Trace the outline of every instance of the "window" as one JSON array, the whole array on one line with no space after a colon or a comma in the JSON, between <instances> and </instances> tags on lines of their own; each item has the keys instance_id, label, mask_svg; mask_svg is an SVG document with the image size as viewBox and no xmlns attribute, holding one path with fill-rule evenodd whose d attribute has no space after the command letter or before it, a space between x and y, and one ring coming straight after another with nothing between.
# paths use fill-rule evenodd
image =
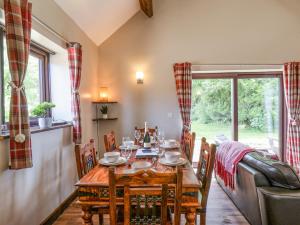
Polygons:
<instances>
[{"instance_id":1,"label":"window","mask_svg":"<svg viewBox=\"0 0 300 225\"><path fill-rule=\"evenodd\" d=\"M198 138L203 136L207 137L210 142L214 142L217 136L239 141L255 148L272 150L280 156L282 144L283 99L282 92L283 94L282 74L277 72L264 74L255 73L227 74L194 74L192 86L192 111L191 115L192 123L192 130L196 133Z\"/></svg>"},{"instance_id":2,"label":"window","mask_svg":"<svg viewBox=\"0 0 300 225\"><path fill-rule=\"evenodd\" d=\"M50 93L48 69L49 65L49 54L37 46L37 44L32 43L31 46L30 52L24 85L27 99L29 114L30 115L33 108L41 102L50 100ZM1 30L0 38L1 61L0 65L1 65L0 81L1 89L1 113L0 111L1 119L1 123L8 122L9 118L10 102L11 92L11 88L9 84L11 79L9 68L9 64L7 54L7 49L5 37L5 33Z\"/></svg>"}]
</instances>

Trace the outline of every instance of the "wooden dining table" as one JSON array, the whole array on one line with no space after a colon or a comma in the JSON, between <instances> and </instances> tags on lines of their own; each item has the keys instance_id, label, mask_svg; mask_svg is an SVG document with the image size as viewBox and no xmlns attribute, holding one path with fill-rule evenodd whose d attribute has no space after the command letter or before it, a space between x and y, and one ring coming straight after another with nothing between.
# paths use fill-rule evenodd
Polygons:
<instances>
[{"instance_id":1,"label":"wooden dining table","mask_svg":"<svg viewBox=\"0 0 300 225\"><path fill-rule=\"evenodd\" d=\"M105 166L99 164L84 176L74 185L78 187L78 202L82 209L83 224L88 225L92 225L92 215L91 211L94 206L102 207L109 207L109 180L108 175L109 171L109 167ZM196 215L196 210L200 205L199 199L200 195L199 188L200 188L200 184L190 163L188 161L183 167L183 186L182 207L185 214L186 221L186 225L195 225ZM158 160L146 159L137 159L135 156L135 152L134 150L126 165L121 165L116 167L116 173L122 173L127 174L135 171L131 166L132 163L139 160L144 160L152 162L152 169L156 170L162 173L167 173L174 172L175 167L167 166L160 164ZM119 205L122 205L123 199L123 188L118 186L117 193L117 198ZM168 198L174 199L175 194L175 190L171 188L168 194Z\"/></svg>"}]
</instances>

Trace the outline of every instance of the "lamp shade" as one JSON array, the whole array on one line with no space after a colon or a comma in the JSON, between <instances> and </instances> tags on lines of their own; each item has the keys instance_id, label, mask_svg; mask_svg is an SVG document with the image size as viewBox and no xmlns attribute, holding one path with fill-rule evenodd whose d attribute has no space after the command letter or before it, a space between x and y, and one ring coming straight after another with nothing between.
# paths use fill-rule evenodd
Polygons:
<instances>
[{"instance_id":1,"label":"lamp shade","mask_svg":"<svg viewBox=\"0 0 300 225\"><path fill-rule=\"evenodd\" d=\"M136 76L137 84L143 84L144 77L144 73L140 71L138 71L137 73L136 71Z\"/></svg>"},{"instance_id":2,"label":"lamp shade","mask_svg":"<svg viewBox=\"0 0 300 225\"><path fill-rule=\"evenodd\" d=\"M100 87L99 95L100 99L100 101L107 102L108 100L108 88L106 87Z\"/></svg>"}]
</instances>

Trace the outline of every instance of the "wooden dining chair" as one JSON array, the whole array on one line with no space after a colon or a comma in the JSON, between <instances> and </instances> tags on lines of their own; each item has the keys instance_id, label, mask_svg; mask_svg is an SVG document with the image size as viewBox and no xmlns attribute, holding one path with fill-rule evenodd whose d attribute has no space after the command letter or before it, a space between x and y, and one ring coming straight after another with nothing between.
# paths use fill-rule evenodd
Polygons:
<instances>
[{"instance_id":1,"label":"wooden dining chair","mask_svg":"<svg viewBox=\"0 0 300 225\"><path fill-rule=\"evenodd\" d=\"M105 148L106 152L114 151L117 148L115 135L114 131L113 131L109 132L110 133L104 135L104 140Z\"/></svg>"},{"instance_id":2,"label":"wooden dining chair","mask_svg":"<svg viewBox=\"0 0 300 225\"><path fill-rule=\"evenodd\" d=\"M94 140L90 139L89 143L83 145L83 146L79 145L75 145L75 154L77 169L77 171L79 179L80 179L97 165L96 153L94 145ZM92 213L95 214L99 215L99 224L102 225L103 223L103 215L109 213L109 208L107 207L102 207L96 206L92 208Z\"/></svg>"},{"instance_id":3,"label":"wooden dining chair","mask_svg":"<svg viewBox=\"0 0 300 225\"><path fill-rule=\"evenodd\" d=\"M77 168L78 175L79 179L81 178L92 169L96 166L96 153L94 145L94 140L90 138L90 142L86 144L81 147L81 145L75 145L75 153Z\"/></svg>"},{"instance_id":4,"label":"wooden dining chair","mask_svg":"<svg viewBox=\"0 0 300 225\"><path fill-rule=\"evenodd\" d=\"M116 206L116 186L124 186L124 220L122 224L126 225L135 224L172 224L170 216L168 218L168 203L170 204L171 199L168 199L168 195L169 185L175 186L175 196L170 206L174 206L174 225L180 225L180 217L182 193L182 168L178 167L174 173L160 173L151 169L146 171L142 170L128 174L119 174L115 173L115 168L111 167L109 171L110 201L110 225L117 225Z\"/></svg>"},{"instance_id":5,"label":"wooden dining chair","mask_svg":"<svg viewBox=\"0 0 300 225\"><path fill-rule=\"evenodd\" d=\"M214 169L214 165L216 152L216 145L214 144L209 145L206 141L206 139L204 136L201 140L200 154L197 171L196 174L198 179L201 184L200 193L201 191L201 201L200 205L201 205L197 210L197 214L200 214L200 225L205 225L206 223L206 210L208 197L211 184L213 169Z\"/></svg>"},{"instance_id":6,"label":"wooden dining chair","mask_svg":"<svg viewBox=\"0 0 300 225\"><path fill-rule=\"evenodd\" d=\"M184 139L182 148L190 162L192 165L193 161L192 161L193 159L194 147L196 135L195 132L185 131L184 134Z\"/></svg>"}]
</instances>

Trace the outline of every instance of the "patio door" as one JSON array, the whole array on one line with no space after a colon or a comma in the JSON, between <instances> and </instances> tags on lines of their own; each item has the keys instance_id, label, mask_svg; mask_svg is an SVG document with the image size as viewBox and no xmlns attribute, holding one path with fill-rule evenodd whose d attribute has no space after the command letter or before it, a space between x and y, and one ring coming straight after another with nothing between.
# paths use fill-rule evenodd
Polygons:
<instances>
[{"instance_id":1,"label":"patio door","mask_svg":"<svg viewBox=\"0 0 300 225\"><path fill-rule=\"evenodd\" d=\"M197 138L195 148L195 153L199 148L201 137L206 137L210 143L214 143L218 139L226 139L239 141L255 148L272 151L281 156L283 119L283 95L282 74L210 74L200 74L194 76L192 86L192 111L191 115L192 123L192 131L196 133ZM198 160L197 154L195 154L194 162Z\"/></svg>"}]
</instances>

